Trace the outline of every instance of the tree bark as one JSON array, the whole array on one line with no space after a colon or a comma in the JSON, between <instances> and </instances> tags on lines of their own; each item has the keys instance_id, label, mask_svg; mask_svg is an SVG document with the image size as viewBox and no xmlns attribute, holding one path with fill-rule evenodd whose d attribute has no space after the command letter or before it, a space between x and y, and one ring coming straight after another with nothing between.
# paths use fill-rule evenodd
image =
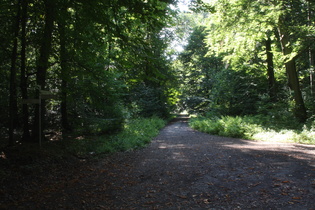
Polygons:
<instances>
[{"instance_id":1,"label":"tree bark","mask_svg":"<svg viewBox=\"0 0 315 210\"><path fill-rule=\"evenodd\" d=\"M26 66L26 32L27 12L28 2L27 0L23 0L22 2L22 6L21 27L21 65L20 86L22 98L23 99L27 99L28 97L27 87ZM23 132L22 141L28 141L30 140L29 121L29 114L28 105L23 103L22 108Z\"/></svg>"},{"instance_id":2,"label":"tree bark","mask_svg":"<svg viewBox=\"0 0 315 210\"><path fill-rule=\"evenodd\" d=\"M17 124L17 116L18 112L17 103L17 93L16 74L17 76L16 63L18 54L17 52L18 42L18 38L20 27L20 23L19 25L20 19L21 8L20 10L21 2L21 0L19 0L17 4L17 12L16 19L15 19L13 27L14 31L14 36L12 53L11 58L10 81L10 87L9 92L10 90L9 103L9 119L10 117L9 124L9 145L13 145L14 143L14 129L16 128Z\"/></svg>"},{"instance_id":3,"label":"tree bark","mask_svg":"<svg viewBox=\"0 0 315 210\"><path fill-rule=\"evenodd\" d=\"M315 51L314 49L310 49L309 53L310 59L310 81L311 93L314 100L315 98Z\"/></svg>"},{"instance_id":4,"label":"tree bark","mask_svg":"<svg viewBox=\"0 0 315 210\"><path fill-rule=\"evenodd\" d=\"M309 52L310 71L310 82L311 94L313 98L314 100L315 98L315 70L314 72L315 64L315 49L312 47L310 47ZM311 2L310 0L308 2L308 26L311 27L313 25L312 20L313 14Z\"/></svg>"},{"instance_id":5,"label":"tree bark","mask_svg":"<svg viewBox=\"0 0 315 210\"><path fill-rule=\"evenodd\" d=\"M61 85L61 121L62 127L64 131L67 131L72 130L71 129L68 118L68 108L67 104L68 98L68 87L69 67L67 62L67 58L66 39L66 28L65 24L64 16L66 13L66 7L62 8L61 13L59 17L58 25L60 40L60 55L61 75L61 80L62 78Z\"/></svg>"},{"instance_id":6,"label":"tree bark","mask_svg":"<svg viewBox=\"0 0 315 210\"><path fill-rule=\"evenodd\" d=\"M275 78L274 73L273 52L272 54L271 49L271 40L269 36L265 43L266 45L267 64L267 73L268 77L269 91L269 95L271 99L271 101L275 101L277 100L276 93L277 95L277 90Z\"/></svg>"},{"instance_id":7,"label":"tree bark","mask_svg":"<svg viewBox=\"0 0 315 210\"><path fill-rule=\"evenodd\" d=\"M294 93L295 109L294 111L295 115L300 122L305 122L307 118L307 114L305 106L300 87L298 75L296 68L295 58L292 58L287 61L285 61L285 66L288 79L289 86L291 90L293 90ZM285 25L279 21L280 22L280 26L278 29L281 45L284 56L288 56L292 53L292 49L289 44L289 34L284 28Z\"/></svg>"},{"instance_id":8,"label":"tree bark","mask_svg":"<svg viewBox=\"0 0 315 210\"><path fill-rule=\"evenodd\" d=\"M294 93L295 105L295 114L297 118L298 118L300 122L305 122L307 118L307 114L303 98L300 88L300 86L298 76L296 69L296 66L295 61L293 58L292 60L286 63L285 65L288 76L290 88L292 89Z\"/></svg>"},{"instance_id":9,"label":"tree bark","mask_svg":"<svg viewBox=\"0 0 315 210\"><path fill-rule=\"evenodd\" d=\"M55 14L55 4L54 0L45 0L45 24L39 56L36 75L36 79L38 87L37 95L39 98L40 90L45 89L46 81L46 75L49 63L49 57L51 49L52 43L52 35L54 26ZM40 134L45 128L45 122L44 118L46 111L45 104L45 100L41 100L41 108L37 104L35 110L35 115L33 131L33 136L32 140L37 141ZM42 116L41 125L41 132L39 128L40 119L40 115ZM39 109L41 112L39 114Z\"/></svg>"}]
</instances>

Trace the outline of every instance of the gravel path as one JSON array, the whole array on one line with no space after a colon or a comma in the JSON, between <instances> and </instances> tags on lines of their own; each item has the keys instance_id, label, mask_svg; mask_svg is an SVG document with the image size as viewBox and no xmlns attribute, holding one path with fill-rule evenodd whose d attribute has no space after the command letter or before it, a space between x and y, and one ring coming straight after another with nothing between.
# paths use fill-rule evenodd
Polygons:
<instances>
[{"instance_id":1,"label":"gravel path","mask_svg":"<svg viewBox=\"0 0 315 210\"><path fill-rule=\"evenodd\" d=\"M40 209L300 209L315 209L315 146L311 146L296 144L274 144L213 136L192 130L187 124L187 118L182 117L176 120L161 130L160 135L155 138L149 146L141 150L119 153L87 166L82 169L80 174L74 175L71 179L49 188L38 203L38 197L32 202L24 202L23 205L34 209L34 205Z\"/></svg>"}]
</instances>

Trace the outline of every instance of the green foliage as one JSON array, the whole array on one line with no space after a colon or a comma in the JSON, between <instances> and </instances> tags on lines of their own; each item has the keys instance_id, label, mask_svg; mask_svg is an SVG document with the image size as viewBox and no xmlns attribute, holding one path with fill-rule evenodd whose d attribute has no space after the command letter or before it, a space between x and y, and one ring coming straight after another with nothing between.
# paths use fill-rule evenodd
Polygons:
<instances>
[{"instance_id":1,"label":"green foliage","mask_svg":"<svg viewBox=\"0 0 315 210\"><path fill-rule=\"evenodd\" d=\"M213 82L213 87L210 96L211 103L208 110L219 113L221 115L243 115L256 113L257 109L257 104L260 95L265 93L266 89L266 84L264 79L258 74L253 73L260 71L257 69L251 69L246 67L238 71L234 71L230 69L223 69L219 72L214 75L212 80Z\"/></svg>"},{"instance_id":2,"label":"green foliage","mask_svg":"<svg viewBox=\"0 0 315 210\"><path fill-rule=\"evenodd\" d=\"M164 96L163 89L159 87L156 87L156 88L148 86L144 84L141 84L136 87L135 87L131 93L131 101L133 101L132 108L133 115L138 116L147 117L158 116L163 118L167 118L169 114L169 112L166 99L168 99Z\"/></svg>"},{"instance_id":3,"label":"green foliage","mask_svg":"<svg viewBox=\"0 0 315 210\"><path fill-rule=\"evenodd\" d=\"M113 144L114 144L116 149L123 151L131 149L139 148L143 147L149 143L152 139L154 137L159 133L159 130L165 126L165 121L157 117L152 117L150 118L144 118L134 119L127 122L124 128L123 132L120 133L112 138Z\"/></svg>"},{"instance_id":4,"label":"green foliage","mask_svg":"<svg viewBox=\"0 0 315 210\"><path fill-rule=\"evenodd\" d=\"M195 27L189 38L188 43L184 51L180 54L179 58L182 64L180 73L183 81L181 88L182 94L181 99L182 107L190 113L195 113L204 114L210 111L215 112L221 115L229 115L252 114L257 111L257 103L259 100L259 96L266 92L268 85L264 73L259 65L244 65L244 60L240 61L234 62L233 68L227 66L224 62L222 56L217 56L208 49L204 40L208 31L203 27Z\"/></svg>"},{"instance_id":5,"label":"green foliage","mask_svg":"<svg viewBox=\"0 0 315 210\"><path fill-rule=\"evenodd\" d=\"M93 75L86 75L83 80L75 80L68 84L71 90L68 95L69 99L68 101L69 119L74 128L81 130L85 133L91 132L94 133L103 133L115 131L120 128L123 120L122 105L121 106L123 93L122 94L123 83L117 79L116 74L109 72L103 72L100 70ZM104 78L106 82L103 82Z\"/></svg>"},{"instance_id":6,"label":"green foliage","mask_svg":"<svg viewBox=\"0 0 315 210\"><path fill-rule=\"evenodd\" d=\"M166 122L158 117L150 117L152 118L147 118L129 119L124 125L123 129L119 133L112 135L91 136L87 137L82 136L75 139L67 140L63 142L68 150L72 153L81 156L85 156L90 154L94 155L105 154L135 149L143 147L149 143L159 132L159 130L165 126Z\"/></svg>"},{"instance_id":7,"label":"green foliage","mask_svg":"<svg viewBox=\"0 0 315 210\"><path fill-rule=\"evenodd\" d=\"M214 57L205 57L208 51L207 47L203 41L205 37L206 32L204 27L195 27L192 32L188 39L188 43L183 52L179 55L179 59L181 63L181 66L179 66L179 73L182 83L180 88L182 96L181 97L181 105L183 108L191 113L198 113L206 111L210 101L210 96L213 86L213 75L222 68L222 63L220 58Z\"/></svg>"},{"instance_id":8,"label":"green foliage","mask_svg":"<svg viewBox=\"0 0 315 210\"><path fill-rule=\"evenodd\" d=\"M314 36L313 24L309 21L315 17L309 12L314 10L315 3L300 1L267 1L237 0L233 1L215 0L209 3L208 11L204 11L203 5L205 1L193 1L195 7L200 8L206 20L194 26L184 50L179 56L175 63L179 73L179 77L182 82L180 107L190 113L205 115L210 112L216 115L229 115L233 116L242 115L268 115L276 117L285 115L288 119L278 122L282 124L292 118L303 120L305 116L303 99L305 102L311 116L314 112L314 90L310 90L314 82L309 80L314 77L312 70L314 64L310 64L312 54L310 50L315 47L311 43L310 36ZM284 64L291 60L295 62L297 77L294 73L295 69L286 79L289 67ZM282 37L289 37L287 43L283 43ZM190 16L196 16L201 15L194 13ZM279 32L284 29L284 34ZM292 123L293 128L297 123ZM296 113L295 117L291 113Z\"/></svg>"},{"instance_id":9,"label":"green foliage","mask_svg":"<svg viewBox=\"0 0 315 210\"><path fill-rule=\"evenodd\" d=\"M240 138L245 138L245 129L241 117L222 116L224 117L211 119L203 118L198 118L192 119L189 123L191 127L197 130L215 135L225 136L229 137Z\"/></svg>"},{"instance_id":10,"label":"green foliage","mask_svg":"<svg viewBox=\"0 0 315 210\"><path fill-rule=\"evenodd\" d=\"M4 111L0 116L3 120L1 126L8 126L8 120L9 86L17 87L17 114L16 131L24 129L24 133L32 129L32 121L37 122L39 118L33 104L22 109L22 98L38 98L38 84L44 90L54 92L59 98L53 101L47 100L43 105L42 128L57 129L72 131L77 134L97 134L112 133L122 129L125 118L143 116L150 117L155 115L166 117L170 111L170 105L174 106L175 99L173 88L174 76L165 52L168 44L171 39L165 30L171 23L171 19L175 13L168 6L175 2L171 0L157 1L153 0L107 1L98 0L88 1L13 1L4 0L0 7L2 14L0 22L1 35L0 62L1 75L5 78L0 82L0 106ZM16 70L15 81L10 83L9 77L12 60L16 60L15 64ZM18 53L17 59L11 59L12 51ZM33 132L35 140L38 129L34 126ZM136 91L138 84L145 84L145 86ZM54 5L54 10L48 8L50 3ZM16 50L13 43L15 39L17 44ZM24 69L22 64L26 64L25 75ZM22 15L18 11L27 11ZM32 140L28 137L22 140ZM18 33L14 35L14 28ZM135 112L131 113L135 107Z\"/></svg>"},{"instance_id":11,"label":"green foliage","mask_svg":"<svg viewBox=\"0 0 315 210\"><path fill-rule=\"evenodd\" d=\"M291 109L301 121L305 120L306 114L303 100L308 97L301 96L299 83L305 74L310 75L310 70L309 55L306 54L307 51L314 48L313 44L308 44L313 41L309 39L314 35L313 24L310 24L310 20L314 18L312 12L315 5L310 2L306 3L304 0L290 1L274 1L272 2L266 1L237 0L233 1L215 0L210 3L216 9L209 17L207 25L208 33L206 41L210 51L214 51L216 54L224 57L224 61L229 64L231 69L238 72L243 66L247 66L251 68L259 69L258 74L265 76L262 70L266 69L274 71L276 83L281 80L281 85L280 89L284 90L286 83L282 83L284 73L284 64L292 63L293 66L285 65L288 76L289 87L293 93L287 94L288 97L294 99L295 108ZM266 51L266 40L271 42L271 57ZM299 75L294 74L296 70L290 71L290 68L294 69L296 65L298 69ZM302 95L308 95L307 89L302 89ZM300 87L306 87L310 84L305 84ZM274 63L270 69L270 61ZM270 84L272 80L268 78ZM286 87L286 92L290 89Z\"/></svg>"},{"instance_id":12,"label":"green foliage","mask_svg":"<svg viewBox=\"0 0 315 210\"><path fill-rule=\"evenodd\" d=\"M275 118L274 116L262 115L254 115L256 116L231 117L233 116L211 117L207 118L203 117L192 118L189 123L191 127L202 132L205 132L210 134L223 136L248 139L261 141L280 142L291 142L309 144L315 144L315 126L313 122L304 125L297 124L294 118L289 119L284 116L283 117Z\"/></svg>"},{"instance_id":13,"label":"green foliage","mask_svg":"<svg viewBox=\"0 0 315 210\"><path fill-rule=\"evenodd\" d=\"M76 121L77 123L75 126L75 132L78 134L90 134L99 135L113 133L118 131L122 129L123 125L123 118L114 118L110 119L93 117L87 117L89 118L79 119Z\"/></svg>"},{"instance_id":14,"label":"green foliage","mask_svg":"<svg viewBox=\"0 0 315 210\"><path fill-rule=\"evenodd\" d=\"M309 128L306 126L304 126L302 131L298 132L298 135L296 137L295 142L297 142L305 144L315 144L315 126L313 122L313 125Z\"/></svg>"}]
</instances>

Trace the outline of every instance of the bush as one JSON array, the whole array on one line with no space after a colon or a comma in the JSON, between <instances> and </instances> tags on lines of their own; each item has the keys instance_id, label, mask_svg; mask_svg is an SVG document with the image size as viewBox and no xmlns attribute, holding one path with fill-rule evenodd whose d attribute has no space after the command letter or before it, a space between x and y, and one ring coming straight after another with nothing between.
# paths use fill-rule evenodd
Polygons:
<instances>
[{"instance_id":1,"label":"bush","mask_svg":"<svg viewBox=\"0 0 315 210\"><path fill-rule=\"evenodd\" d=\"M152 140L152 138L158 134L160 129L165 126L165 121L157 117L152 117L150 118L146 118L132 119L128 122L125 124L124 129L122 132L112 138L113 143L118 150L123 151L131 149L144 147L144 146Z\"/></svg>"},{"instance_id":2,"label":"bush","mask_svg":"<svg viewBox=\"0 0 315 210\"><path fill-rule=\"evenodd\" d=\"M245 133L245 129L243 125L242 120L240 117L235 117L225 116L227 117L223 117L220 119L216 118L212 119L202 118L196 118L190 121L190 126L195 129L204 132L215 135L225 136L230 137L241 138L246 137Z\"/></svg>"},{"instance_id":3,"label":"bush","mask_svg":"<svg viewBox=\"0 0 315 210\"><path fill-rule=\"evenodd\" d=\"M243 125L242 119L243 118L239 117L223 116L219 121L219 122L222 126L223 129L219 131L219 135L227 136L229 137L242 138L246 137L245 134L245 129Z\"/></svg>"},{"instance_id":4,"label":"bush","mask_svg":"<svg viewBox=\"0 0 315 210\"><path fill-rule=\"evenodd\" d=\"M291 122L293 120L288 120L286 117L277 119L272 116L264 115L258 115L254 116L247 116L239 117L241 116L234 117L228 116L208 118L203 117L199 117L191 119L189 123L192 128L210 134L230 137L239 138L244 138L254 140L278 142L291 142L311 144L315 144L315 127L313 122L309 122L308 125L301 126ZM285 119L287 121L281 121ZM294 130L292 128L294 124Z\"/></svg>"},{"instance_id":5,"label":"bush","mask_svg":"<svg viewBox=\"0 0 315 210\"><path fill-rule=\"evenodd\" d=\"M91 136L87 137L81 136L76 139L72 139L64 142L65 145L71 153L81 156L92 154L94 155L103 154L113 153L119 151L124 151L143 147L149 143L159 132L159 130L165 126L166 122L158 117L153 117L149 118L145 118L131 119L127 121L124 125L123 129L118 133L114 135Z\"/></svg>"},{"instance_id":6,"label":"bush","mask_svg":"<svg viewBox=\"0 0 315 210\"><path fill-rule=\"evenodd\" d=\"M109 134L114 133L121 130L123 126L123 118L114 118L108 119L96 117L90 117L85 119L77 120L77 124L79 122L80 125L76 125L76 132L79 134L94 135L105 134Z\"/></svg>"},{"instance_id":7,"label":"bush","mask_svg":"<svg viewBox=\"0 0 315 210\"><path fill-rule=\"evenodd\" d=\"M310 128L306 128L308 127L304 126L302 132L299 133L298 138L298 139L294 140L297 142L307 144L315 144L315 126L314 126Z\"/></svg>"},{"instance_id":8,"label":"bush","mask_svg":"<svg viewBox=\"0 0 315 210\"><path fill-rule=\"evenodd\" d=\"M134 116L147 117L157 116L163 118L169 118L170 106L167 101L167 98L162 87L156 87L147 85L143 83L141 83L132 90L130 94L131 100L132 101L130 109L131 110L133 111L132 115Z\"/></svg>"}]
</instances>

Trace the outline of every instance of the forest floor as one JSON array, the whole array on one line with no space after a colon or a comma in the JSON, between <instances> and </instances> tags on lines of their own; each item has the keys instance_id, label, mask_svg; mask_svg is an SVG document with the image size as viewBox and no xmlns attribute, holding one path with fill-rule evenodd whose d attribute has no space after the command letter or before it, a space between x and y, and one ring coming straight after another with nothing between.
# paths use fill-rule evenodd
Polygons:
<instances>
[{"instance_id":1,"label":"forest floor","mask_svg":"<svg viewBox=\"0 0 315 210\"><path fill-rule=\"evenodd\" d=\"M70 158L66 159L62 158L48 161L38 168L24 166L12 171L12 175L0 181L0 209L300 209L315 209L315 146L306 145L263 142L258 142L214 136L195 131L188 127L187 118L183 117L169 123L147 147L139 150L118 153L96 160Z\"/></svg>"}]
</instances>

